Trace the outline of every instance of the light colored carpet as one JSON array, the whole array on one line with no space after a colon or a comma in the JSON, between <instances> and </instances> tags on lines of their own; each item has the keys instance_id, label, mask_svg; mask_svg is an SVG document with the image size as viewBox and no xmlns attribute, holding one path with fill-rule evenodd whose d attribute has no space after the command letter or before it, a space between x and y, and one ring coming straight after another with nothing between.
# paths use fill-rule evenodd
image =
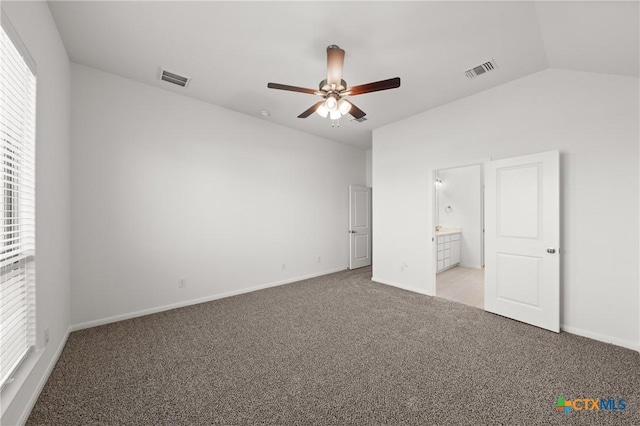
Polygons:
<instances>
[{"instance_id":1,"label":"light colored carpet","mask_svg":"<svg viewBox=\"0 0 640 426\"><path fill-rule=\"evenodd\" d=\"M428 297L372 282L370 268L340 273L72 333L60 359L29 418L28 425L241 425L252 424L345 425L358 424L455 425L640 424L640 357L636 352L565 333L556 334L439 298ZM626 398L627 410L619 412L597 411L562 413L553 408L558 396L566 398Z\"/></svg>"}]
</instances>

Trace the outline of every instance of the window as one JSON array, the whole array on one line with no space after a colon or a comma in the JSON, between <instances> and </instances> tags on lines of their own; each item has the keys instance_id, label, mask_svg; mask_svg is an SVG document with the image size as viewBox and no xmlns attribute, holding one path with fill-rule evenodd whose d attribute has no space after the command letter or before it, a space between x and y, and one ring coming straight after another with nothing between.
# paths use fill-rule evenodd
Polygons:
<instances>
[{"instance_id":1,"label":"window","mask_svg":"<svg viewBox=\"0 0 640 426\"><path fill-rule=\"evenodd\" d=\"M35 343L35 117L36 87L35 66L17 37L6 17L3 13L0 29L0 143L2 207L0 218L0 375L0 388L8 383L13 373Z\"/></svg>"}]
</instances>

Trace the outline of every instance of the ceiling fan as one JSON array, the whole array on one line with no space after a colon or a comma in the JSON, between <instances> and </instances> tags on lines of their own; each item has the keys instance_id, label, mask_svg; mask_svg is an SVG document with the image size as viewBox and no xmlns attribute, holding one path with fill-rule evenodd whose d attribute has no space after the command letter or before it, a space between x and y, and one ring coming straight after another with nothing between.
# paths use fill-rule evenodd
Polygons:
<instances>
[{"instance_id":1,"label":"ceiling fan","mask_svg":"<svg viewBox=\"0 0 640 426\"><path fill-rule=\"evenodd\" d=\"M333 126L340 125L337 121L340 117L348 113L356 119L361 119L367 114L344 97L353 96L401 87L399 77L356 86L347 87L347 83L342 78L345 51L336 45L329 45L327 49L327 78L319 82L319 90L305 88L275 83L268 83L267 88L319 95L324 98L299 115L298 118L308 118L314 111L324 118L329 117L333 122Z\"/></svg>"}]
</instances>

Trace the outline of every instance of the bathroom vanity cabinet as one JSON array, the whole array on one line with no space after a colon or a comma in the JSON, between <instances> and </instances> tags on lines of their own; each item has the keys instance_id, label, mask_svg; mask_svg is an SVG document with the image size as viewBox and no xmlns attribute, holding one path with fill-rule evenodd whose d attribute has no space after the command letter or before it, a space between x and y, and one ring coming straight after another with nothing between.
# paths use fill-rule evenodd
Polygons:
<instances>
[{"instance_id":1,"label":"bathroom vanity cabinet","mask_svg":"<svg viewBox=\"0 0 640 426\"><path fill-rule=\"evenodd\" d=\"M461 236L460 232L453 232L449 233L438 233L437 237L437 273L438 273L455 266L460 263L460 244Z\"/></svg>"}]
</instances>

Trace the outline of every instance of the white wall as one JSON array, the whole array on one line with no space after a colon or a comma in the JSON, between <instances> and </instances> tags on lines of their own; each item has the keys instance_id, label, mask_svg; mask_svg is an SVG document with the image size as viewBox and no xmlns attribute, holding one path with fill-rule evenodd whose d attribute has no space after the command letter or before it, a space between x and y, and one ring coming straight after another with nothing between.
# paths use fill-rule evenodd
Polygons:
<instances>
[{"instance_id":1,"label":"white wall","mask_svg":"<svg viewBox=\"0 0 640 426\"><path fill-rule=\"evenodd\" d=\"M637 349L639 338L638 274L639 268L639 166L638 159L639 117L638 102L639 84L636 78L549 69L415 116L374 131L373 148L373 183L376 191L373 209L376 232L376 250L373 257L374 279L434 295L431 234L433 229L431 186L433 170L464 164L471 164L490 157L497 159L557 149L561 150L562 250L561 295L561 324L565 330Z\"/></svg>"},{"instance_id":2,"label":"white wall","mask_svg":"<svg viewBox=\"0 0 640 426\"><path fill-rule=\"evenodd\" d=\"M254 118L80 65L72 64L72 275L71 319L73 325L81 327L245 290L348 268L348 184L365 184L365 152ZM178 289L178 279L187 279L187 287Z\"/></svg>"},{"instance_id":3,"label":"white wall","mask_svg":"<svg viewBox=\"0 0 640 426\"><path fill-rule=\"evenodd\" d=\"M482 248L482 215L481 208L482 174L480 165L472 165L470 166L452 168L438 171L442 183L438 188L439 205L438 209L439 225L447 227L458 227L462 228L461 237L460 265L476 268L482 268L481 252ZM451 212L446 211L446 206L451 206Z\"/></svg>"},{"instance_id":4,"label":"white wall","mask_svg":"<svg viewBox=\"0 0 640 426\"><path fill-rule=\"evenodd\" d=\"M1 402L2 416L0 422L3 426L17 424L25 419L47 378L68 335L69 323L69 303L70 205L69 162L70 154L69 131L70 87L68 58L46 3L41 1L35 2L14 2L2 1L2 13L6 13L37 65L36 156L36 221L37 225L36 244L36 321L38 350L30 355L17 372L14 382L2 389ZM48 345L44 346L43 331L47 326L51 332Z\"/></svg>"}]
</instances>

